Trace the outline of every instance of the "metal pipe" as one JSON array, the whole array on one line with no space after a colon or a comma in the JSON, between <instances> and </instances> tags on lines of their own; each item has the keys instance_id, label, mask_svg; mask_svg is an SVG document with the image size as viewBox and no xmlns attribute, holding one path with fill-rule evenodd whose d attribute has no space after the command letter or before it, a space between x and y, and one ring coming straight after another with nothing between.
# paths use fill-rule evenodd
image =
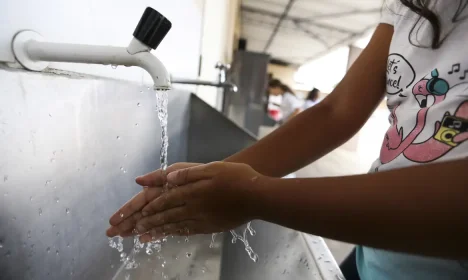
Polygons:
<instances>
[{"instance_id":1,"label":"metal pipe","mask_svg":"<svg viewBox=\"0 0 468 280\"><path fill-rule=\"evenodd\" d=\"M172 81L173 84L182 84L191 85L210 86L220 88L228 89L232 91L233 92L237 92L238 90L237 86L235 84L226 82L222 83L209 81L197 80L178 78L173 78Z\"/></svg>"},{"instance_id":2,"label":"metal pipe","mask_svg":"<svg viewBox=\"0 0 468 280\"><path fill-rule=\"evenodd\" d=\"M48 67L49 62L62 62L91 64L135 66L140 67L148 72L154 81L154 89L167 90L171 88L170 76L167 70L160 60L150 53L151 48L134 38L131 42L128 48L122 47L92 45L59 43L45 42L40 34L31 30L25 30L17 33L13 39L12 44L12 48L18 63L28 70L37 71L41 71Z\"/></svg>"},{"instance_id":3,"label":"metal pipe","mask_svg":"<svg viewBox=\"0 0 468 280\"><path fill-rule=\"evenodd\" d=\"M75 44L56 43L33 41L26 42L26 51L31 59L35 61L64 62L93 64L112 65L137 66L146 70L153 79L155 88L160 89L170 89L170 75L159 59L147 51L141 52L131 55L125 47L99 46Z\"/></svg>"},{"instance_id":4,"label":"metal pipe","mask_svg":"<svg viewBox=\"0 0 468 280\"><path fill-rule=\"evenodd\" d=\"M264 48L264 52L267 52L277 34L280 27L283 21L287 16L295 1L296 0L289 0L283 12L278 20L276 25Z\"/></svg>"}]
</instances>

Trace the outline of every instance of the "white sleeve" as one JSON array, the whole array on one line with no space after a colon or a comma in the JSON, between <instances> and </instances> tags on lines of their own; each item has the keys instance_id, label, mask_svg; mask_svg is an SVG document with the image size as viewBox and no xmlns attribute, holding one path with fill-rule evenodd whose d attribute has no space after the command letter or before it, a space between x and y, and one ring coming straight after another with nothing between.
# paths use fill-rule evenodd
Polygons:
<instances>
[{"instance_id":1,"label":"white sleeve","mask_svg":"<svg viewBox=\"0 0 468 280\"><path fill-rule=\"evenodd\" d=\"M390 25L394 25L395 23L395 18L398 12L397 9L399 4L395 2L398 0L384 0L384 3L382 8L381 13L380 23L385 23Z\"/></svg>"},{"instance_id":2,"label":"white sleeve","mask_svg":"<svg viewBox=\"0 0 468 280\"><path fill-rule=\"evenodd\" d=\"M297 97L291 94L292 95L288 95L288 101L292 110L290 111L294 111L295 110L303 107L303 102Z\"/></svg>"}]
</instances>

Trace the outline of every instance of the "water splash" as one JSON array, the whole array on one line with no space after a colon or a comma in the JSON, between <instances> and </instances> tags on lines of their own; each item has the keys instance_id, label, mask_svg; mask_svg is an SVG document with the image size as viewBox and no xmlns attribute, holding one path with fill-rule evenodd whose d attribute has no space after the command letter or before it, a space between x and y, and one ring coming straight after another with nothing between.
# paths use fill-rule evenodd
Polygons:
<instances>
[{"instance_id":1,"label":"water splash","mask_svg":"<svg viewBox=\"0 0 468 280\"><path fill-rule=\"evenodd\" d=\"M236 243L237 240L240 240L244 244L246 252L247 252L249 256L252 261L257 262L259 258L252 248L249 244L247 237L247 233L248 231L251 236L254 236L256 234L255 230L251 227L251 222L249 222L244 230L242 235L237 234L234 229L230 231L233 237L232 242L232 243Z\"/></svg>"},{"instance_id":2,"label":"water splash","mask_svg":"<svg viewBox=\"0 0 468 280\"><path fill-rule=\"evenodd\" d=\"M217 235L217 233L214 233L212 234L212 238L211 242L209 246L210 248L214 248L215 244L215 240Z\"/></svg>"}]
</instances>

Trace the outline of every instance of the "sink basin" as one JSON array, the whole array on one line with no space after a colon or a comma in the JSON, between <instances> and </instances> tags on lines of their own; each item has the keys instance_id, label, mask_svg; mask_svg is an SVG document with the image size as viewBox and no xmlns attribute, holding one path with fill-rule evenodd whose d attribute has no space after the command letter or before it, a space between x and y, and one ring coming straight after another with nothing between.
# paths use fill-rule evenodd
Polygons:
<instances>
[{"instance_id":1,"label":"sink basin","mask_svg":"<svg viewBox=\"0 0 468 280\"><path fill-rule=\"evenodd\" d=\"M155 94L145 87L125 82L70 73L54 74L43 74L0 68L2 89L0 96L0 186L2 201L0 205L0 279L127 279L209 279L323 279L303 234L260 221L253 222L258 235L250 238L250 242L261 258L256 264L251 261L241 244L231 244L229 234L217 236L214 248L209 248L212 235L190 237L189 242L183 237L171 238L163 245L162 253L149 256L143 252L138 255L139 269L128 271L121 266L119 253L109 247L105 233L110 215L141 189L134 182L134 177L159 168L160 128L157 116ZM255 143L255 138L194 95L181 91L172 91L169 95L169 162L187 161L208 162L221 159ZM133 240L125 240L125 252L129 253Z\"/></svg>"}]
</instances>

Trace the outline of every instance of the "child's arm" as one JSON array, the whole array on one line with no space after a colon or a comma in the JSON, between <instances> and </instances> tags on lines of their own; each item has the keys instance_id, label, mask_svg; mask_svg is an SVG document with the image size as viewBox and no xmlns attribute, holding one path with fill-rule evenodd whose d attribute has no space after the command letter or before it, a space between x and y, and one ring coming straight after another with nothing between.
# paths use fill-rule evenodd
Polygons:
<instances>
[{"instance_id":1,"label":"child's arm","mask_svg":"<svg viewBox=\"0 0 468 280\"><path fill-rule=\"evenodd\" d=\"M468 159L457 161L426 165L364 175L328 178L293 179L268 179L259 182L253 202L254 210L259 218L298 230L352 243L385 249L443 257L468 259Z\"/></svg>"},{"instance_id":2,"label":"child's arm","mask_svg":"<svg viewBox=\"0 0 468 280\"><path fill-rule=\"evenodd\" d=\"M218 232L234 228L252 219L261 219L300 231L361 245L415 254L456 259L468 259L468 159L410 167L402 169L371 174L330 178L282 179L263 176L247 165L228 163L213 163L180 170L170 173L167 178L170 183L180 186L164 194L161 198L151 202L143 208L144 217L137 222L137 228L142 232L150 231L151 234L179 234L184 229L189 229L190 234ZM147 234L142 239L149 242L151 236ZM118 234L118 225L111 231Z\"/></svg>"},{"instance_id":3,"label":"child's arm","mask_svg":"<svg viewBox=\"0 0 468 280\"><path fill-rule=\"evenodd\" d=\"M344 78L332 93L320 103L293 118L284 125L254 145L224 160L230 162L246 163L261 173L269 176L280 177L295 171L328 153L351 138L364 124L383 98L385 91L386 69L390 43L393 33L393 25L379 24L369 44L353 65Z\"/></svg>"}]
</instances>

